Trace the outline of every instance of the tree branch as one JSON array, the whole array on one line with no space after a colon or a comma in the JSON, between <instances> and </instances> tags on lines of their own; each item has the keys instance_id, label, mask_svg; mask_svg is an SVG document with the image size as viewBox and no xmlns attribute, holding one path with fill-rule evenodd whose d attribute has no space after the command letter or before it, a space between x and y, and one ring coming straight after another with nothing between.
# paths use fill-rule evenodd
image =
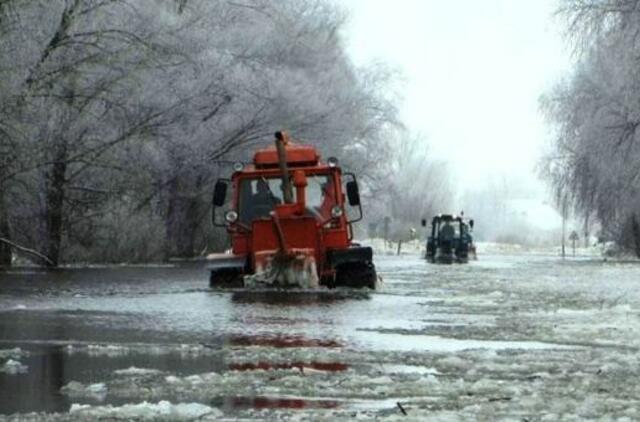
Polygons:
<instances>
[{"instance_id":1,"label":"tree branch","mask_svg":"<svg viewBox=\"0 0 640 422\"><path fill-rule=\"evenodd\" d=\"M0 237L0 242L8 245L13 248L17 250L37 257L45 261L48 265L54 266L55 264L46 256L42 254L37 251L17 244L5 238Z\"/></svg>"}]
</instances>

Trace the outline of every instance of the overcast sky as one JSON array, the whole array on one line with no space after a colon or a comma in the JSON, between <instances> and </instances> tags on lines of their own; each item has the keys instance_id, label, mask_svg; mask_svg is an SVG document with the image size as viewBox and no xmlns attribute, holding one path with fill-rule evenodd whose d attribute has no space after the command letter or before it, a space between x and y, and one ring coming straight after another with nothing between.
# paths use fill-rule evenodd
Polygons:
<instances>
[{"instance_id":1,"label":"overcast sky","mask_svg":"<svg viewBox=\"0 0 640 422\"><path fill-rule=\"evenodd\" d=\"M548 132L538 108L539 97L569 69L570 56L553 16L558 0L341 0L351 14L346 35L349 50L356 64L364 64L373 60L381 60L399 69L404 75L402 117L409 128L425 135L433 153L451 164L461 187L479 185L491 177L505 176L523 180L539 188L543 185L536 180L534 167L548 137Z\"/></svg>"}]
</instances>

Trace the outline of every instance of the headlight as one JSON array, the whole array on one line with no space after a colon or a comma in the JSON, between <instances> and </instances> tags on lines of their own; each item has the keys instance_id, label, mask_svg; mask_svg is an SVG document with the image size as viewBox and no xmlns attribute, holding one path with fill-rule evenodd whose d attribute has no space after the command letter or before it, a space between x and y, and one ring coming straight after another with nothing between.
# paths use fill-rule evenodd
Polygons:
<instances>
[{"instance_id":1,"label":"headlight","mask_svg":"<svg viewBox=\"0 0 640 422\"><path fill-rule=\"evenodd\" d=\"M233 164L233 169L235 172L239 172L243 170L244 168L244 163L240 162L237 162Z\"/></svg>"},{"instance_id":2,"label":"headlight","mask_svg":"<svg viewBox=\"0 0 640 422\"><path fill-rule=\"evenodd\" d=\"M343 215L343 211L341 207L339 206L334 206L331 210L331 216L334 218L338 218L342 216Z\"/></svg>"},{"instance_id":3,"label":"headlight","mask_svg":"<svg viewBox=\"0 0 640 422\"><path fill-rule=\"evenodd\" d=\"M328 163L329 167L337 167L339 163L338 159L335 157L329 157L327 160L327 165Z\"/></svg>"},{"instance_id":4,"label":"headlight","mask_svg":"<svg viewBox=\"0 0 640 422\"><path fill-rule=\"evenodd\" d=\"M238 219L238 214L236 211L230 210L225 213L225 220L229 223L235 223Z\"/></svg>"}]
</instances>

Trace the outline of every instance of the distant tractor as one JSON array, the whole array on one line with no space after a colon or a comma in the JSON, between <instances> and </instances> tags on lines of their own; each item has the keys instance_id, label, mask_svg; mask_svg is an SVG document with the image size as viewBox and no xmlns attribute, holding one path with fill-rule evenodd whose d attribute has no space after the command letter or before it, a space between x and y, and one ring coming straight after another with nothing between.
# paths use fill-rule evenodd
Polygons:
<instances>
[{"instance_id":1,"label":"distant tractor","mask_svg":"<svg viewBox=\"0 0 640 422\"><path fill-rule=\"evenodd\" d=\"M285 132L276 132L275 146L256 151L251 165L236 164L230 180L221 179L216 183L213 198L213 225L226 227L232 242L231 253L209 255L207 266L210 271L210 287L292 287L309 288L328 287L375 288L377 277L372 258L372 249L353 242L352 223L363 219L356 175L342 172L335 157L323 162L314 146L294 144ZM347 205L355 216L351 219L347 214ZM231 197L226 196L230 185Z\"/></svg>"},{"instance_id":2,"label":"distant tractor","mask_svg":"<svg viewBox=\"0 0 640 422\"><path fill-rule=\"evenodd\" d=\"M433 217L431 224L431 234L427 237L426 258L429 262L450 264L455 262L458 263L467 263L470 257L477 260L476 249L471 232L472 232L474 224L474 220L465 221L462 216L456 216L446 214ZM423 218L422 225L424 227L428 224Z\"/></svg>"}]
</instances>

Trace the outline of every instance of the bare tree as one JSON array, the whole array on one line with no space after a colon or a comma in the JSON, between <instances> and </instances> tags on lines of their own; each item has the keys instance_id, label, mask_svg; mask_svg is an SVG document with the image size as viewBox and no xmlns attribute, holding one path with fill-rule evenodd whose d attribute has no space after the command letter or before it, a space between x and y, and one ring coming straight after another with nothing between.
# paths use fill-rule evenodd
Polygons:
<instances>
[{"instance_id":1,"label":"bare tree","mask_svg":"<svg viewBox=\"0 0 640 422\"><path fill-rule=\"evenodd\" d=\"M380 179L383 157L389 150L389 128L397 125L394 100L382 93L395 76L379 65L356 70L346 55L340 33L346 15L332 3L323 0L216 2L197 0L156 2L69 0L23 2L16 0L2 3L0 26L0 94L2 101L0 129L0 193L0 234L7 240L38 250L54 264L70 260L118 260L178 256L187 257L213 246L222 246L208 227L209 197L213 181L222 171L219 161L246 160L252 147L271 140L273 131L286 128L298 138L317 143L324 153L346 156L346 164L366 170L372 190ZM11 258L5 248L0 250L0 258L5 263ZM355 157L355 151L365 151L363 157Z\"/></svg>"},{"instance_id":2,"label":"bare tree","mask_svg":"<svg viewBox=\"0 0 640 422\"><path fill-rule=\"evenodd\" d=\"M555 126L557 134L551 150L543 162L543 174L554 188L559 203L569 202L573 207L575 212L586 219L594 215L602 228L603 237L615 240L624 248L635 251L640 257L640 237L636 237L634 227L640 204L640 148L638 144L640 120L640 70L637 65L640 55L640 2L633 0L565 0L559 12L566 19L567 27L572 34L580 59L571 78L557 85L555 89L543 98L542 105L549 119Z\"/></svg>"}]
</instances>

